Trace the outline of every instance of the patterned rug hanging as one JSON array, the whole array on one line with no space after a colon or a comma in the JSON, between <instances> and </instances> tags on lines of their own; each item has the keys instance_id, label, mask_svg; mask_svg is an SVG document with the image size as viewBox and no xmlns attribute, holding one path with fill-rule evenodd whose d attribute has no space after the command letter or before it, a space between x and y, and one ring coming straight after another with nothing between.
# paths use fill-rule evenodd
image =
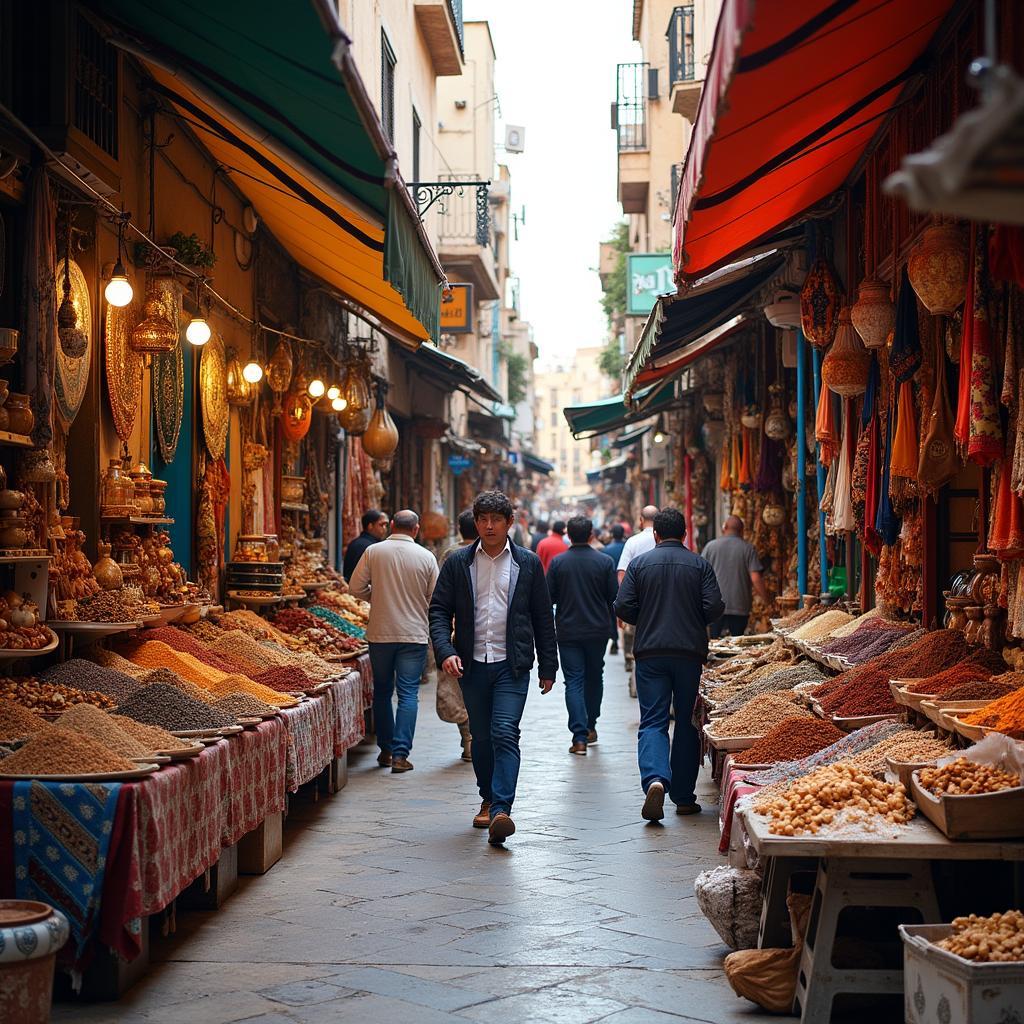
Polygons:
<instances>
[{"instance_id":1,"label":"patterned rug hanging","mask_svg":"<svg viewBox=\"0 0 1024 1024\"><path fill-rule=\"evenodd\" d=\"M124 307L107 306L105 322L105 372L108 394L116 431L121 441L127 443L130 437L141 400L143 358L132 349L130 341L132 331L141 315L141 303L137 297Z\"/></svg>"},{"instance_id":2,"label":"patterned rug hanging","mask_svg":"<svg viewBox=\"0 0 1024 1024\"><path fill-rule=\"evenodd\" d=\"M179 442L184 410L184 363L182 347L179 343L172 352L155 354L152 365L152 397L158 445L161 458L165 464L173 463Z\"/></svg>"},{"instance_id":3,"label":"patterned rug hanging","mask_svg":"<svg viewBox=\"0 0 1024 1024\"><path fill-rule=\"evenodd\" d=\"M55 376L54 384L56 411L65 431L70 427L79 411L87 389L91 364L92 348L92 313L88 285L80 266L72 260L69 266L71 289L70 298L77 314L79 328L83 331L87 341L86 350L82 356L75 358L67 357L59 345L56 351ZM56 267L56 280L62 281L64 273L64 259Z\"/></svg>"},{"instance_id":4,"label":"patterned rug hanging","mask_svg":"<svg viewBox=\"0 0 1024 1024\"><path fill-rule=\"evenodd\" d=\"M200 370L200 392L204 435L207 448L214 460L223 459L227 448L230 408L227 396L227 383L226 354L223 340L219 333L214 332L209 342L203 347Z\"/></svg>"}]
</instances>

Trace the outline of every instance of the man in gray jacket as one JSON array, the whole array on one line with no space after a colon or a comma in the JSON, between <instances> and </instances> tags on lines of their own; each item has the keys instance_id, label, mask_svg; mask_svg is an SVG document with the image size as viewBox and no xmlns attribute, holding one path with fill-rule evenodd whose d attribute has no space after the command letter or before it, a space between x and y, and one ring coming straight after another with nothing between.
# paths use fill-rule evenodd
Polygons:
<instances>
[{"instance_id":1,"label":"man in gray jacket","mask_svg":"<svg viewBox=\"0 0 1024 1024\"><path fill-rule=\"evenodd\" d=\"M634 649L637 694L641 713L638 740L638 757L642 785L646 795L641 815L649 821L661 821L666 790L676 806L677 815L700 813L695 791L700 759L699 738L691 720L702 667L708 653L708 626L722 615L724 604L713 569L704 559L682 546L686 525L682 512L667 507L656 514L653 526L656 547L629 562L614 606L619 619L636 625ZM670 753L669 716L674 706L675 730Z\"/></svg>"}]
</instances>

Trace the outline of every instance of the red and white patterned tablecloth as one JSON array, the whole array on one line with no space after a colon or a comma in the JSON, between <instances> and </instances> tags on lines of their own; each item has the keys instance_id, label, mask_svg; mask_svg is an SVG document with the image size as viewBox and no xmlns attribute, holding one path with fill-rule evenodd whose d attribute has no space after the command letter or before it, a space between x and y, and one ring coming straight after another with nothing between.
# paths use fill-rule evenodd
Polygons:
<instances>
[{"instance_id":1,"label":"red and white patterned tablecloth","mask_svg":"<svg viewBox=\"0 0 1024 1024\"><path fill-rule=\"evenodd\" d=\"M355 659L355 666L359 673L362 681L363 689L363 703L364 709L372 708L373 698L373 672L368 652Z\"/></svg>"},{"instance_id":2,"label":"red and white patterned tablecloth","mask_svg":"<svg viewBox=\"0 0 1024 1024\"><path fill-rule=\"evenodd\" d=\"M364 711L364 694L362 678L358 671L353 671L346 675L334 680L326 694L333 703L334 739L334 756L339 757L363 739L365 726Z\"/></svg>"},{"instance_id":3,"label":"red and white patterned tablecloth","mask_svg":"<svg viewBox=\"0 0 1024 1024\"><path fill-rule=\"evenodd\" d=\"M285 709L281 713L287 729L286 788L289 792L296 792L300 786L314 779L333 760L335 739L334 716L334 702L326 692L323 696L310 697L295 708Z\"/></svg>"},{"instance_id":4,"label":"red and white patterned tablecloth","mask_svg":"<svg viewBox=\"0 0 1024 1024\"><path fill-rule=\"evenodd\" d=\"M263 822L267 817L284 810L288 735L284 720L273 718L233 736L225 744L228 752L227 767L222 783L227 792L228 810L222 842L224 846L231 846Z\"/></svg>"}]
</instances>

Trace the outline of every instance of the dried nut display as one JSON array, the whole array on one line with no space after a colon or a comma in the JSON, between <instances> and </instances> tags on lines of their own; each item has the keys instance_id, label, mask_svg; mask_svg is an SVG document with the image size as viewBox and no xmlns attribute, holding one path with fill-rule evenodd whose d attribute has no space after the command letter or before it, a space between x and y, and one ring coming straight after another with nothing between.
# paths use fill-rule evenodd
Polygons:
<instances>
[{"instance_id":1,"label":"dried nut display","mask_svg":"<svg viewBox=\"0 0 1024 1024\"><path fill-rule=\"evenodd\" d=\"M53 642L53 634L39 622L39 607L24 595L20 595L12 591L6 591L0 598L0 648L8 650L38 650Z\"/></svg>"},{"instance_id":2,"label":"dried nut display","mask_svg":"<svg viewBox=\"0 0 1024 1024\"><path fill-rule=\"evenodd\" d=\"M982 917L972 914L968 916L955 918L952 923L953 934L935 944L939 947L962 958L978 962L1013 962L1024 961L1024 914L1019 909Z\"/></svg>"},{"instance_id":3,"label":"dried nut display","mask_svg":"<svg viewBox=\"0 0 1024 1024\"><path fill-rule=\"evenodd\" d=\"M80 703L88 703L100 708L111 708L115 706L115 700L103 693L55 683L43 682L31 677L9 678L0 678L0 698L13 701L36 712L62 712L72 705Z\"/></svg>"},{"instance_id":4,"label":"dried nut display","mask_svg":"<svg viewBox=\"0 0 1024 1024\"><path fill-rule=\"evenodd\" d=\"M931 793L949 795L974 795L992 793L1021 786L1021 778L1019 774L1007 771L992 765L981 764L963 757L959 758L941 767L920 769L918 779L921 786Z\"/></svg>"},{"instance_id":5,"label":"dried nut display","mask_svg":"<svg viewBox=\"0 0 1024 1024\"><path fill-rule=\"evenodd\" d=\"M134 622L150 614L159 613L159 606L148 599L140 587L126 586L119 590L101 591L88 598L78 601L76 607L76 617L79 621L94 622Z\"/></svg>"}]
</instances>

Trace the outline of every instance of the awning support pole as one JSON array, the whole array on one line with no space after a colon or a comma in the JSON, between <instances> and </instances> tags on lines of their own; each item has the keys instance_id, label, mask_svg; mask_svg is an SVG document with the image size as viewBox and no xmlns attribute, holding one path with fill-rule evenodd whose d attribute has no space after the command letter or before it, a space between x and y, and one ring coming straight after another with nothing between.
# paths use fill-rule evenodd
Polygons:
<instances>
[{"instance_id":1,"label":"awning support pole","mask_svg":"<svg viewBox=\"0 0 1024 1024\"><path fill-rule=\"evenodd\" d=\"M819 534L820 584L821 593L825 595L828 591L828 565L825 526L825 513L819 510ZM825 469L821 461L820 445L816 445L817 465L817 494L819 507L825 491L826 475ZM820 397L821 385L821 369L822 355L821 350L815 347L813 351L813 368L814 394Z\"/></svg>"},{"instance_id":2,"label":"awning support pole","mask_svg":"<svg viewBox=\"0 0 1024 1024\"><path fill-rule=\"evenodd\" d=\"M805 374L806 343L802 330L797 329L797 340L796 385L797 391L796 460L796 477L797 481L796 498L797 502L798 590L801 596L807 592L808 564L806 510L806 384Z\"/></svg>"}]
</instances>

